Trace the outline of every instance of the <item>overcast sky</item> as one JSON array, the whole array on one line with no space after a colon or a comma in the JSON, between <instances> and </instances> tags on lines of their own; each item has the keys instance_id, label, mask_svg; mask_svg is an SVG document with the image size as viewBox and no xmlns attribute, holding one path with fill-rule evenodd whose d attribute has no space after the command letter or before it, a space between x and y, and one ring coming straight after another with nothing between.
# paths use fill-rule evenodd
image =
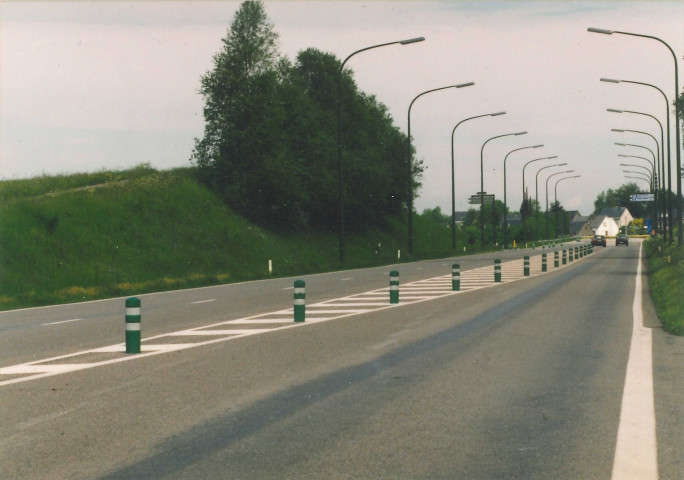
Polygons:
<instances>
[{"instance_id":1,"label":"overcast sky","mask_svg":"<svg viewBox=\"0 0 684 480\"><path fill-rule=\"evenodd\" d=\"M293 60L298 51L312 46L341 58L362 47L424 35L426 42L403 46L394 45L361 53L348 61L360 89L371 94L388 107L398 127L406 133L408 104L420 92L457 83L475 82L474 86L431 93L416 100L411 113L411 129L417 153L427 167L417 209L439 206L447 213L451 207L450 165L452 128L464 118L500 111L508 114L465 122L455 131L457 211L468 209L467 197L480 190L480 148L489 138L523 130L529 134L492 140L484 149L484 191L503 197L503 158L513 149L544 143L545 147L512 153L507 161L508 207L518 210L522 197L522 164L535 158L558 155L558 160L533 162L526 170L526 184L534 196L536 171L544 166L567 161L568 166L547 168L539 174L539 196L543 208L548 175L572 169L583 177L558 183L558 198L565 207L590 214L597 193L626 183L618 153L651 157L647 150L616 146L614 142L636 143L656 149L653 140L644 134L611 132L611 128L641 130L661 138L657 121L642 115L607 113L607 107L648 113L659 118L665 128L666 106L661 94L651 87L599 82L601 76L655 84L674 100L674 66L671 54L660 42L628 36L587 33L588 26L657 36L673 47L680 65L680 93L684 47L684 3L680 1L512 1L440 2L410 1L294 2L265 0L266 13L279 36L280 53ZM195 137L203 136L203 100L197 92L201 75L212 68L212 57L220 48L240 2L219 1L89 2L0 2L0 179L125 168L147 162L159 170L188 165ZM555 181L567 175L555 175L548 183L553 201ZM674 125L671 121L673 155L674 159Z\"/></svg>"}]
</instances>

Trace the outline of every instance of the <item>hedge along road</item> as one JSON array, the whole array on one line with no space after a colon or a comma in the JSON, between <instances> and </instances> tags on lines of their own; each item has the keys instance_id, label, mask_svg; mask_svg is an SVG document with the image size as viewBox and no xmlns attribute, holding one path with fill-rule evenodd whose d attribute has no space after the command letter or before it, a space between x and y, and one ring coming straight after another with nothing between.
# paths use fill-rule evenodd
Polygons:
<instances>
[{"instance_id":1,"label":"hedge along road","mask_svg":"<svg viewBox=\"0 0 684 480\"><path fill-rule=\"evenodd\" d=\"M147 336L146 344L142 346L144 356L161 354L238 338L242 336L266 333L275 329L294 327L292 309L282 309L240 318L232 318L211 324L201 323L199 327L190 328ZM129 348L118 343L45 358L45 345L38 350L43 357L21 364L0 367L0 386L42 377L136 359L129 355L122 355ZM452 274L409 282L403 289L401 305L419 301L425 301L474 289L493 286L496 281L495 268L490 265L477 268L472 267L463 272L460 292L452 292ZM334 298L310 305L309 323L336 319L389 307L385 288ZM76 314L81 313L81 318L64 319L46 318L37 321L33 319L33 327L49 327L48 332L75 330L87 343L100 332L92 333L95 323L81 323L97 317L85 312L72 312ZM325 290L329 296L339 291L341 282L358 291L360 282L354 277L377 284L384 273L368 269L315 277L311 283L319 284L321 279L328 282ZM528 254L524 260L509 260L504 265L504 282L518 280L530 274ZM410 276L421 278L434 271L444 272L451 265L442 260L406 265ZM568 251L568 266L587 254L588 245L574 245L562 249ZM204 298L206 288L192 291L173 292L167 295L192 292L194 298L203 298L199 300L189 300L190 307L216 302L218 298ZM542 263L554 263L553 252L532 256L533 274L542 273ZM246 296L252 305L263 303L264 287L268 288L272 282L258 282L257 299L253 298L254 293L239 297L244 302ZM38 332L34 328L13 328L13 333L38 334L38 338L44 340L45 328ZM154 319L166 319L171 312L156 311L153 305ZM25 349L29 342L15 339L6 346L18 345ZM469 258L466 262L479 264L487 260L476 258ZM68 334L65 338L72 349L73 336ZM499 252L496 261L503 255L512 256L510 252ZM94 302L90 306L104 307L103 302ZM195 324L207 317L194 316ZM36 310L31 309L20 313L36 314ZM41 313L49 313L48 309L37 309ZM283 287L278 290L289 290L293 287ZM51 339L49 345L58 343ZM252 287L254 283L241 285ZM28 347L24 353L33 351ZM567 266L559 262L559 267ZM543 261L542 256L550 257ZM170 322L164 321L167 328Z\"/></svg>"},{"instance_id":2,"label":"hedge along road","mask_svg":"<svg viewBox=\"0 0 684 480\"><path fill-rule=\"evenodd\" d=\"M609 247L565 269L493 287L290 329L100 367L3 386L0 405L3 423L0 445L0 478L75 478L608 478L613 468L627 361L633 329L632 311L638 249ZM676 382L682 344L667 341L662 332L653 329L659 472L662 478L676 478L682 471L675 454L681 445L680 383ZM646 326L655 321L651 307L643 309Z\"/></svg>"}]
</instances>

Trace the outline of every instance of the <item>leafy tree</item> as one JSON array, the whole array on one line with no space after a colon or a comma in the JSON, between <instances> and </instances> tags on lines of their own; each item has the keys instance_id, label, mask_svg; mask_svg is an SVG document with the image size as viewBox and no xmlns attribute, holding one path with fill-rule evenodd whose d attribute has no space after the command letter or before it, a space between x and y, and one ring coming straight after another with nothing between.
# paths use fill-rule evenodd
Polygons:
<instances>
[{"instance_id":1,"label":"leafy tree","mask_svg":"<svg viewBox=\"0 0 684 480\"><path fill-rule=\"evenodd\" d=\"M636 184L631 182L620 186L617 190L610 189L603 191L599 194L594 202L595 208L593 214L598 214L603 208L625 207L629 210L633 217L638 217L645 216L647 212L647 204L640 202L631 202L631 195L638 193L643 193L643 190Z\"/></svg>"},{"instance_id":2,"label":"leafy tree","mask_svg":"<svg viewBox=\"0 0 684 480\"><path fill-rule=\"evenodd\" d=\"M202 77L200 93L205 97L204 115L206 120L204 137L196 140L191 160L198 168L202 179L214 187L233 208L257 222L331 229L338 225L337 108L338 73L341 63L335 56L310 48L299 52L294 63L278 56L276 44L277 36L267 19L261 0L247 0L240 6L220 52L214 58L214 68ZM348 69L341 75L344 167L345 224L351 229L383 224L388 218L405 210L408 198L406 173L407 139L394 125L386 107L374 98L359 91ZM422 164L414 160L412 151L414 196L420 185Z\"/></svg>"},{"instance_id":3,"label":"leafy tree","mask_svg":"<svg viewBox=\"0 0 684 480\"><path fill-rule=\"evenodd\" d=\"M424 209L422 215L424 217L432 219L435 223L451 227L451 217L442 213L441 208L438 206L432 209Z\"/></svg>"}]
</instances>

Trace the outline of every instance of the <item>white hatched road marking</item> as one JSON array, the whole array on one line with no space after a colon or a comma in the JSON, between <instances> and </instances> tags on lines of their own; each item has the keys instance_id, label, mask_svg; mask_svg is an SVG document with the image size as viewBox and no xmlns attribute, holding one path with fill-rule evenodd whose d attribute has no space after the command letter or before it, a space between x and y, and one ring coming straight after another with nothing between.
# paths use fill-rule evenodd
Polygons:
<instances>
[{"instance_id":1,"label":"white hatched road marking","mask_svg":"<svg viewBox=\"0 0 684 480\"><path fill-rule=\"evenodd\" d=\"M207 345L288 328L293 328L347 317L436 299L497 285L494 281L494 265L460 272L460 291L452 291L450 274L400 285L399 304L389 304L389 286L379 289L317 303L306 306L306 322L294 323L294 308L276 311L163 334L142 339L141 354L125 354L125 343L121 343L27 363L0 368L0 375L16 376L0 382L1 386L59 374L143 358L149 356ZM502 263L502 283L528 278L541 274L541 254L530 258L530 277L523 277L523 259ZM164 338L175 337L198 338L197 342L189 343L154 344L148 342ZM555 268L551 259L548 270L549 272L573 265L581 258ZM234 326L256 325L273 325L269 328L229 328ZM85 357L86 363L74 362L78 357ZM212 299L192 303L207 303ZM116 358L111 358L111 354L121 354ZM103 354L101 360L95 359L99 354ZM292 286L282 290L292 290Z\"/></svg>"}]
</instances>

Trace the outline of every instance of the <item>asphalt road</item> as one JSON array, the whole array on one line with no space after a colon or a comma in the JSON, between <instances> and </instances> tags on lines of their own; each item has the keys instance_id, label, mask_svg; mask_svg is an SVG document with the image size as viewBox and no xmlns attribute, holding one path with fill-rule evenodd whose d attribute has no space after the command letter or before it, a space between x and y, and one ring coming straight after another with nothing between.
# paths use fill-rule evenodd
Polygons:
<instances>
[{"instance_id":1,"label":"asphalt road","mask_svg":"<svg viewBox=\"0 0 684 480\"><path fill-rule=\"evenodd\" d=\"M611 478L630 341L638 243L626 247L608 247L563 268L521 280L354 315L239 338L0 386L0 479L456 479ZM122 342L123 298L110 301L0 313L0 368ZM142 296L144 338L280 310L292 306L292 278ZM653 330L653 371L660 479L676 479L684 476L681 372L684 360L684 339L661 332L647 293L644 297L644 324ZM307 276L307 305L386 287L388 267ZM405 284L448 274L454 259L400 265L403 296ZM465 271L491 265L493 255L455 259ZM505 261L538 251L497 254Z\"/></svg>"}]
</instances>

